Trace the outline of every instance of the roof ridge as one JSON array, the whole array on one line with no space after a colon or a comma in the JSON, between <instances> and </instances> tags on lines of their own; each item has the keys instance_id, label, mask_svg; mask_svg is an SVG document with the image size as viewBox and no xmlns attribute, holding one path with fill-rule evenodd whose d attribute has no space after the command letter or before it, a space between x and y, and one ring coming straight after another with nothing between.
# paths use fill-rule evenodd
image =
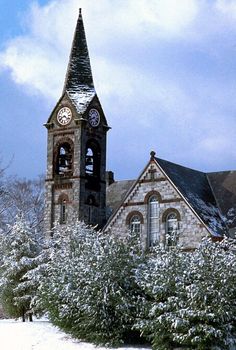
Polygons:
<instances>
[{"instance_id":1,"label":"roof ridge","mask_svg":"<svg viewBox=\"0 0 236 350\"><path fill-rule=\"evenodd\" d=\"M208 173L195 169L185 166L181 165L177 163L172 162L158 157L155 157L155 158L158 162L159 160L167 163L172 164L181 168L182 168L196 172L203 174L205 174L205 175Z\"/></svg>"}]
</instances>

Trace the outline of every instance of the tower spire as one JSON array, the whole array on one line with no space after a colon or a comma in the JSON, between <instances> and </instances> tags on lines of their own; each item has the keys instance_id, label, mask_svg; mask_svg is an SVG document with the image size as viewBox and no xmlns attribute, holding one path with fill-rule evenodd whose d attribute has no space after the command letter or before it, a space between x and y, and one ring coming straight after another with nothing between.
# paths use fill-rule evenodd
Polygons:
<instances>
[{"instance_id":1,"label":"tower spire","mask_svg":"<svg viewBox=\"0 0 236 350\"><path fill-rule=\"evenodd\" d=\"M78 112L82 112L94 96L95 92L90 61L86 38L83 21L81 7L79 10L79 14L73 40L65 81L63 91L63 93L67 93L70 98L77 108Z\"/></svg>"}]
</instances>

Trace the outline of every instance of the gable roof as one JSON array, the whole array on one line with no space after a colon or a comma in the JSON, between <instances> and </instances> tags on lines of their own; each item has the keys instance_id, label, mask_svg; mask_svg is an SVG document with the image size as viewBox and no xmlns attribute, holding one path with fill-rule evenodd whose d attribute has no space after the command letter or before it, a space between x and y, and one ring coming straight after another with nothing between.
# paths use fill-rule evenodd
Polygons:
<instances>
[{"instance_id":1,"label":"gable roof","mask_svg":"<svg viewBox=\"0 0 236 350\"><path fill-rule=\"evenodd\" d=\"M200 218L206 224L210 231L212 235L216 236L220 236L226 233L227 229L224 218L221 214L212 190L208 180L207 174L202 172L185 167L179 165L159 158L154 157L156 161L164 172L170 179Z\"/></svg>"},{"instance_id":2,"label":"gable roof","mask_svg":"<svg viewBox=\"0 0 236 350\"><path fill-rule=\"evenodd\" d=\"M67 71L63 91L63 96L66 92L76 109L78 113L83 113L86 109L96 94L94 86L90 61L85 32L83 23L82 14L80 9L77 23L74 35Z\"/></svg>"},{"instance_id":3,"label":"gable roof","mask_svg":"<svg viewBox=\"0 0 236 350\"><path fill-rule=\"evenodd\" d=\"M220 173L208 174L189 168L155 157L151 157L157 164L163 172L170 180L182 196L205 225L213 236L221 236L227 233L226 218L222 215L220 210L212 188L217 187L217 182L222 182L220 178ZM110 221L115 215L122 203L132 190L138 180L127 180L125 181L117 181L115 182L107 188L107 205L112 211L108 214L112 214L106 226L108 226ZM235 197L231 197L232 204L236 202L236 185L231 184L234 188ZM231 183L236 179L236 170L231 176ZM221 207L227 208L222 199ZM222 190L217 194L220 196L223 190ZM234 209L236 213L236 204L234 204ZM143 171L145 171L150 162L149 162ZM234 210L232 209L229 215Z\"/></svg>"}]
</instances>

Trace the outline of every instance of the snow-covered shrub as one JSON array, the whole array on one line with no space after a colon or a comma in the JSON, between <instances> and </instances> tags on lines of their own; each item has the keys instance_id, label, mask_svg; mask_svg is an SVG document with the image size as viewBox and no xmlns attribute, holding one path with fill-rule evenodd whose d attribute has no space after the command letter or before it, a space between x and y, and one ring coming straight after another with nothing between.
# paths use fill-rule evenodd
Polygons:
<instances>
[{"instance_id":1,"label":"snow-covered shrub","mask_svg":"<svg viewBox=\"0 0 236 350\"><path fill-rule=\"evenodd\" d=\"M147 264L137 271L137 282L146 294L146 301L143 305L142 315L137 322L137 326L151 341L154 349L162 350L182 346L192 349L228 349L235 338L236 304L236 257L234 247L226 240L220 243L214 243L206 239L198 249L190 253L183 252L178 247L167 250L157 247L155 252L149 258Z\"/></svg>"},{"instance_id":2,"label":"snow-covered shrub","mask_svg":"<svg viewBox=\"0 0 236 350\"><path fill-rule=\"evenodd\" d=\"M139 242L131 235L123 241L110 235L101 234L79 222L72 227L66 226L64 233L61 227L55 227L53 241L54 248L51 255L51 261L48 268L48 273L40 289L41 298L52 322L77 337L98 344L120 344L127 334L131 331L141 299L135 280L134 271L142 259Z\"/></svg>"},{"instance_id":3,"label":"snow-covered shrub","mask_svg":"<svg viewBox=\"0 0 236 350\"><path fill-rule=\"evenodd\" d=\"M185 288L183 274L185 263L187 266L187 259L185 259L185 255L176 247L167 250L163 247L157 246L153 250L146 262L137 270L136 275L137 282L144 292L146 297L142 307L142 312L139 319L137 317L137 327L145 336L151 340L152 344L155 349L168 349L175 345L173 338L173 330L170 326L171 321L175 322L176 317L176 313L179 307L179 303L183 296Z\"/></svg>"},{"instance_id":4,"label":"snow-covered shrub","mask_svg":"<svg viewBox=\"0 0 236 350\"><path fill-rule=\"evenodd\" d=\"M39 253L39 246L31 229L23 217L17 217L14 225L10 228L7 234L1 233L1 248L2 256L0 270L0 301L6 313L10 316L17 317L21 316L24 322L27 312L31 317L31 309L30 304L37 288L33 280L26 276L27 272L34 269L36 266L36 257Z\"/></svg>"}]
</instances>

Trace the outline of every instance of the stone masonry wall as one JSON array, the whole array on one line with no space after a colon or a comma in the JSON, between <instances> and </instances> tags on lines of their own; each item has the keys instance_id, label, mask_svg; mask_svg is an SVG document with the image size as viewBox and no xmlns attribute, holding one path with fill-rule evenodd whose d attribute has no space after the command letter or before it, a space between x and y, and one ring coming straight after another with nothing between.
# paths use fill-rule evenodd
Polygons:
<instances>
[{"instance_id":1,"label":"stone masonry wall","mask_svg":"<svg viewBox=\"0 0 236 350\"><path fill-rule=\"evenodd\" d=\"M191 249L197 247L201 241L203 237L209 235L208 231L202 222L198 218L185 201L175 189L169 180L163 174L156 164L152 163L144 172L136 184L135 188L133 190L128 196L121 207L111 221L106 230L113 234L122 235L126 235L129 228L127 224L127 216L132 212L137 211L141 213L143 217L143 222L141 226L141 240L144 247L146 247L148 242L148 196L153 193L157 193L159 197L159 240L164 243L165 239L166 224L164 219L166 211L171 208L177 210L180 215L179 228L179 242L187 249Z\"/></svg>"}]
</instances>

